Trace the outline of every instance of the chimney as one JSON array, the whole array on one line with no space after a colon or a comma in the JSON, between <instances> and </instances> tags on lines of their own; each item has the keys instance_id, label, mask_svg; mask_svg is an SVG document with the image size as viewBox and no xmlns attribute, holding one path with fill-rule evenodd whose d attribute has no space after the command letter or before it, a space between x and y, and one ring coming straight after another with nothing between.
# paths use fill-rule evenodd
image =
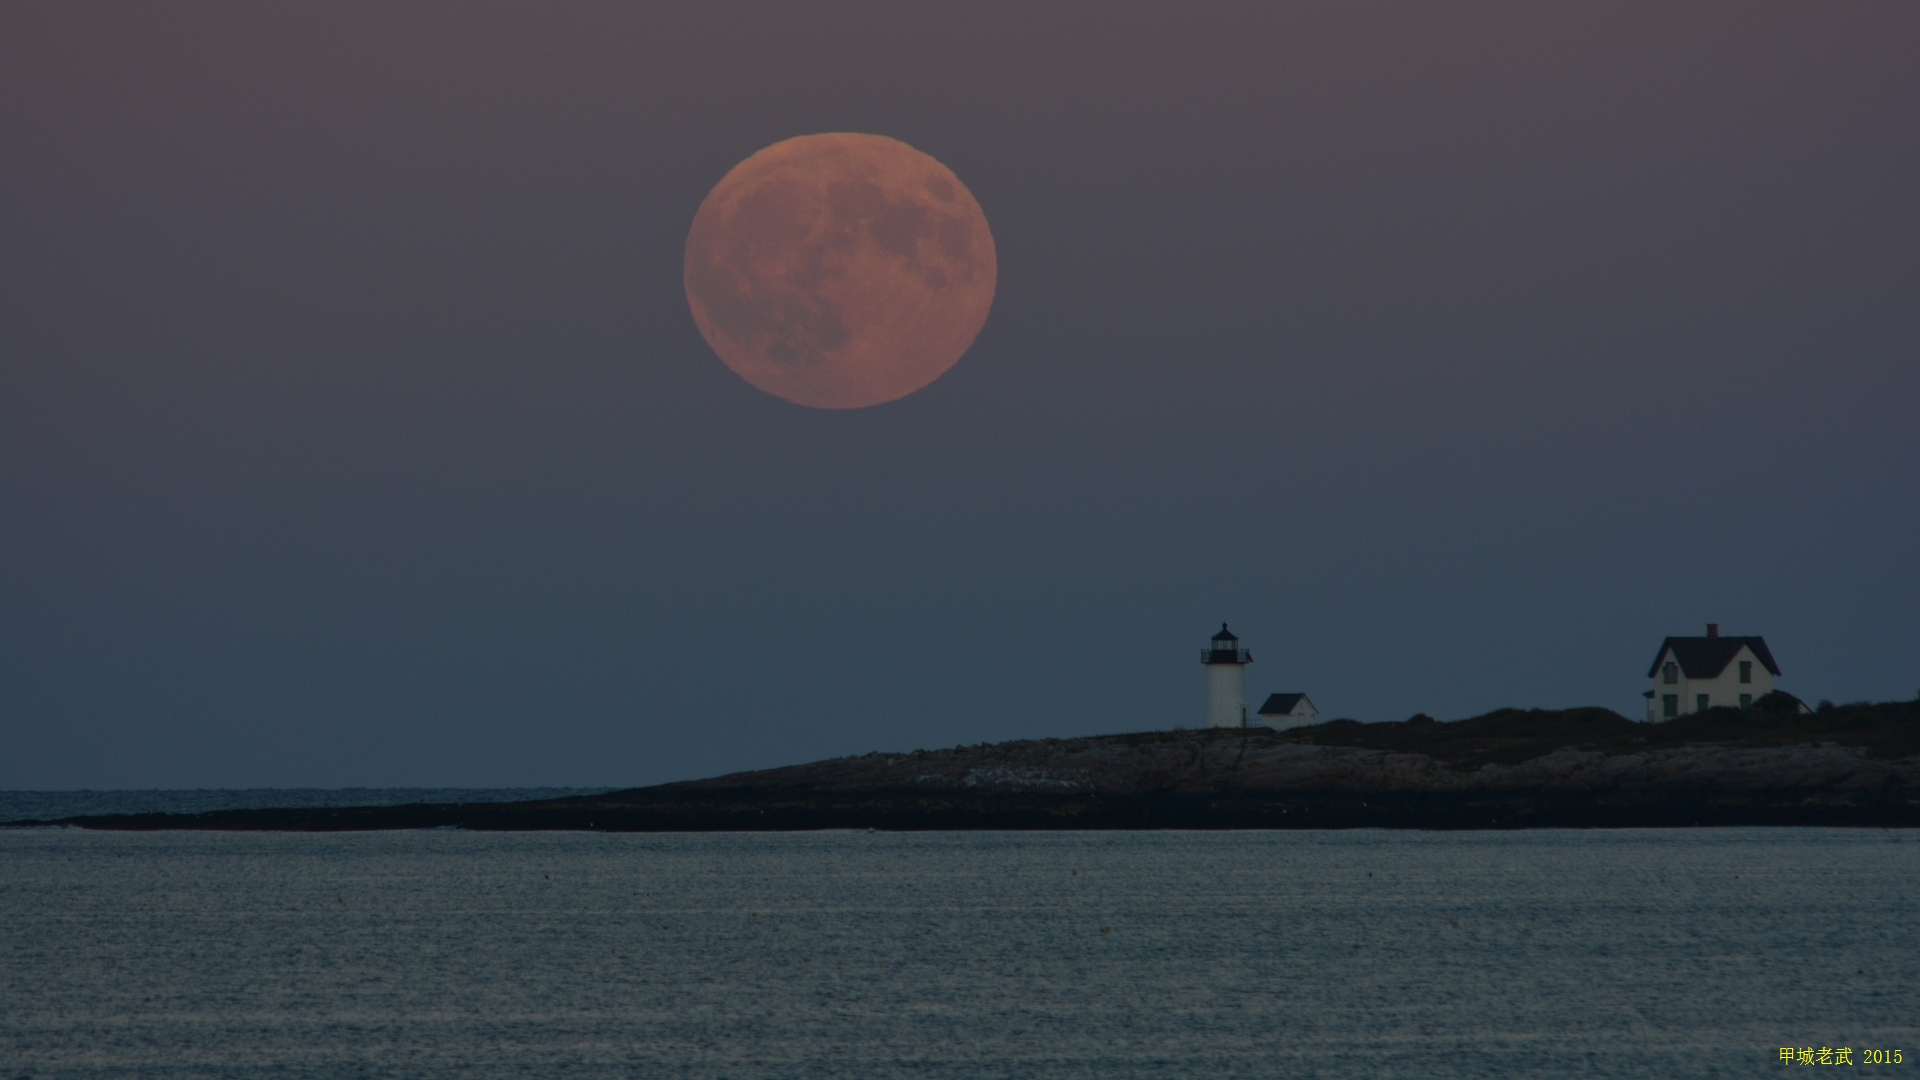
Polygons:
<instances>
[{"instance_id":1,"label":"chimney","mask_svg":"<svg viewBox=\"0 0 1920 1080\"><path fill-rule=\"evenodd\" d=\"M1706 637L1711 638L1718 638L1719 634L1719 625L1716 623L1707 623Z\"/></svg>"}]
</instances>

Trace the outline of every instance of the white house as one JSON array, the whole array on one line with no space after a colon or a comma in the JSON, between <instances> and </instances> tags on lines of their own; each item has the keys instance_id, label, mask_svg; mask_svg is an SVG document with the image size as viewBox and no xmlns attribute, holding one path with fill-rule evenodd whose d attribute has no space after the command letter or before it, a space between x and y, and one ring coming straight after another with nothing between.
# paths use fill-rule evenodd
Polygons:
<instances>
[{"instance_id":1,"label":"white house","mask_svg":"<svg viewBox=\"0 0 1920 1080\"><path fill-rule=\"evenodd\" d=\"M1256 723L1278 730L1284 730L1315 723L1319 712L1304 693L1275 693L1270 695L1257 714Z\"/></svg>"},{"instance_id":2,"label":"white house","mask_svg":"<svg viewBox=\"0 0 1920 1080\"><path fill-rule=\"evenodd\" d=\"M1658 722L1716 707L1750 708L1756 700L1774 690L1774 680L1781 672L1762 637L1721 637L1716 624L1708 624L1706 637L1667 637L1648 672L1654 687L1645 693L1647 722Z\"/></svg>"}]
</instances>

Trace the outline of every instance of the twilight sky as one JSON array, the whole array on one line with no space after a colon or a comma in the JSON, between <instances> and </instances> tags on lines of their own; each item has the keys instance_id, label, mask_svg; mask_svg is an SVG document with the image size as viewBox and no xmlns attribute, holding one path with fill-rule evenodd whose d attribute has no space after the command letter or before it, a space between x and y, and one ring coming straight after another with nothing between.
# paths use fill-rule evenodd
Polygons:
<instances>
[{"instance_id":1,"label":"twilight sky","mask_svg":"<svg viewBox=\"0 0 1920 1080\"><path fill-rule=\"evenodd\" d=\"M1304 689L1327 714L1370 720L1599 703L1634 716L1659 639L1711 622L1769 639L1790 690L1811 700L1912 697L1920 676L1920 4L1504 4L559 3L87 4L0 6L0 787L641 784L856 752L1198 724L1202 641L1226 618L1254 653L1248 693ZM710 353L686 310L681 249L699 201L732 165L775 140L827 130L900 138L949 165L985 207L1000 256L996 306L972 352L928 390L866 411L805 410L751 388Z\"/></svg>"}]
</instances>

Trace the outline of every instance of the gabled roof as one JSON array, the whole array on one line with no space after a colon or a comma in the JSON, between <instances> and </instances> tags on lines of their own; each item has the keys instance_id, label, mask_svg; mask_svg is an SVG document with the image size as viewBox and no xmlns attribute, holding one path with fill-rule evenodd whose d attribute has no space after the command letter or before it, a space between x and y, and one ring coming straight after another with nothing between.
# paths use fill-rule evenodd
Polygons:
<instances>
[{"instance_id":1,"label":"gabled roof","mask_svg":"<svg viewBox=\"0 0 1920 1080\"><path fill-rule=\"evenodd\" d=\"M1668 650L1672 651L1684 674L1690 679L1711 679L1721 675L1743 646L1750 649L1770 673L1777 677L1781 672L1762 637L1673 637L1666 638L1649 669L1648 678L1655 677Z\"/></svg>"},{"instance_id":2,"label":"gabled roof","mask_svg":"<svg viewBox=\"0 0 1920 1080\"><path fill-rule=\"evenodd\" d=\"M1303 693L1273 693L1259 709L1257 715L1283 715L1290 714L1299 702L1307 696Z\"/></svg>"}]
</instances>

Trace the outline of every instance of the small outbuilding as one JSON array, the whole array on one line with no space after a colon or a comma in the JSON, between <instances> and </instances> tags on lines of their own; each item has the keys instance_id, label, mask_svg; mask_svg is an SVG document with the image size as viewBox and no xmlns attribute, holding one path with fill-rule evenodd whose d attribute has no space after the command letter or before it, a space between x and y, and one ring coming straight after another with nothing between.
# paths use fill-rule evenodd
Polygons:
<instances>
[{"instance_id":1,"label":"small outbuilding","mask_svg":"<svg viewBox=\"0 0 1920 1080\"><path fill-rule=\"evenodd\" d=\"M1721 637L1718 624L1708 624L1704 637L1666 637L1647 674L1655 685L1645 693L1647 722L1658 722L1719 707L1751 708L1756 700L1772 692L1780 670L1762 637Z\"/></svg>"},{"instance_id":2,"label":"small outbuilding","mask_svg":"<svg viewBox=\"0 0 1920 1080\"><path fill-rule=\"evenodd\" d=\"M1311 724L1317 721L1318 710L1304 693L1273 693L1258 711L1255 722L1279 731Z\"/></svg>"}]
</instances>

